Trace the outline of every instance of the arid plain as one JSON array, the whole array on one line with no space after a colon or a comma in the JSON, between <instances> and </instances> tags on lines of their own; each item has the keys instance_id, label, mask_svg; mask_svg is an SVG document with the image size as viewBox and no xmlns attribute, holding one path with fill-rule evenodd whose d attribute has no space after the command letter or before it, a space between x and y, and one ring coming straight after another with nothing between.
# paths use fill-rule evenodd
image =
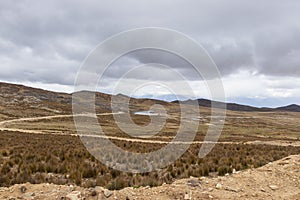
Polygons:
<instances>
[{"instance_id":1,"label":"arid plain","mask_svg":"<svg viewBox=\"0 0 300 200\"><path fill-rule=\"evenodd\" d=\"M32 184L41 184L50 183L60 185L74 185L84 188L104 187L99 194L105 199L104 188L111 190L120 190L124 188L130 188L151 187L178 183L192 177L192 182L199 181L199 185L191 186L194 191L197 187L201 188L206 179L217 179L220 175L222 180L234 173L245 170L257 168L288 156L300 154L300 136L299 131L300 113L277 109L273 109L258 111L227 110L222 133L217 143L211 152L206 157L199 159L198 153L205 137L209 126L215 126L211 122L211 108L200 105L200 116L196 119L191 116L184 119L190 123L199 123L195 138L188 150L175 162L167 167L151 172L139 174L122 172L110 168L100 162L86 150L79 137L75 127L72 111L72 94L58 93L0 82L0 187L7 187L28 182ZM96 92L96 109L98 121L107 137L115 144L126 151L141 153L155 151L165 146L175 137L181 123L180 106L176 101L172 103L149 99L130 99L130 114L134 122L140 126L146 126L152 121L149 115L137 113L149 110L155 103L163 106L166 112L166 122L162 129L155 135L147 138L147 132L142 132L134 137L123 132L115 122L113 114L123 115L122 103L118 113L112 113L110 106L111 95ZM185 188L177 199L182 199L190 195ZM195 109L192 105L184 104L184 113ZM174 199L175 192L170 196L166 193L159 199ZM87 198L97 198L87 192L80 195ZM123 95L115 95L116 99L122 100L130 98ZM215 194L206 193L200 197L209 198ZM12 196L3 189L3 198ZM163 118L159 114L150 116L153 118ZM96 126L99 124L87 124L87 127ZM277 189L275 199L281 194ZM39 199L39 196L32 195L32 199ZM57 193L57 198L61 198L60 195L67 195ZM299 193L299 183L295 190ZM299 178L299 170L295 172ZM135 128L128 125L130 130ZM114 194L107 197L112 198Z\"/></svg>"}]
</instances>

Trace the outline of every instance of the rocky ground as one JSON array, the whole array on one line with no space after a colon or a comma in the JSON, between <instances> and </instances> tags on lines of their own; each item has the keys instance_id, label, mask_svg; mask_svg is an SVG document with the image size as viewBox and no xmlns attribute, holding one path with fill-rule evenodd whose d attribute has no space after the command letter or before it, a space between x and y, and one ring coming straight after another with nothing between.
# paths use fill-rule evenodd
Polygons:
<instances>
[{"instance_id":1,"label":"rocky ground","mask_svg":"<svg viewBox=\"0 0 300 200\"><path fill-rule=\"evenodd\" d=\"M110 191L101 187L91 188L85 188L74 186L47 184L38 184L36 185L27 183L6 188L0 188L0 199L34 199L38 200L47 199L64 199L68 200L91 199L99 200L102 199L165 199L294 199L292 200L300 199L300 155L294 155L266 165L260 168L238 172L222 177L211 178L207 177L197 178L190 177L189 179L178 180L171 184L165 184L159 187L149 188L151 187L130 188L126 188L119 191Z\"/></svg>"}]
</instances>

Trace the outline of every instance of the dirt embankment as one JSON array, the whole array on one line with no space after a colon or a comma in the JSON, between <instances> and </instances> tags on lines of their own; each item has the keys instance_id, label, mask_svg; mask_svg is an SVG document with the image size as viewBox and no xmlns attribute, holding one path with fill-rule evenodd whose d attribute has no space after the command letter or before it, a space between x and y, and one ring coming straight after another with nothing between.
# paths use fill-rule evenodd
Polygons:
<instances>
[{"instance_id":1,"label":"dirt embankment","mask_svg":"<svg viewBox=\"0 0 300 200\"><path fill-rule=\"evenodd\" d=\"M204 199L292 199L290 200L300 199L300 155L293 155L272 163L270 163L260 168L247 170L240 172L235 172L234 174L222 177L210 178L206 177L198 178L193 178L178 180L171 184L165 184L159 187L149 188L151 187L131 188L126 188L119 191L110 191L101 187L89 188L90 189L74 186L63 186L51 184L38 184L36 185L27 183L21 185L17 185L7 188L0 188L0 199L59 199L68 199L72 200L83 199L125 199Z\"/></svg>"}]
</instances>

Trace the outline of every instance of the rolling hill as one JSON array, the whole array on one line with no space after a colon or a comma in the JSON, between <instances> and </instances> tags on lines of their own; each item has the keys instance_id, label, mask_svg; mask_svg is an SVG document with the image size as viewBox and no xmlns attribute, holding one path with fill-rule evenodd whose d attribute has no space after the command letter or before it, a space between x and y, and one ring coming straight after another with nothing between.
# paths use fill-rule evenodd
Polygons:
<instances>
[{"instance_id":1,"label":"rolling hill","mask_svg":"<svg viewBox=\"0 0 300 200\"><path fill-rule=\"evenodd\" d=\"M195 100L177 101L173 101L173 103L180 103L178 102L185 104L194 104L195 106L195 103L199 105L200 106L207 107L211 107L212 103L213 102L217 109L218 108L225 108L225 106L227 110L235 111L248 112L263 112L280 111L299 112L300 112L300 106L295 104L290 105L282 107L275 108L261 107L257 107L246 105L239 104L235 103L223 103L225 102L212 101L207 99L197 99Z\"/></svg>"}]
</instances>

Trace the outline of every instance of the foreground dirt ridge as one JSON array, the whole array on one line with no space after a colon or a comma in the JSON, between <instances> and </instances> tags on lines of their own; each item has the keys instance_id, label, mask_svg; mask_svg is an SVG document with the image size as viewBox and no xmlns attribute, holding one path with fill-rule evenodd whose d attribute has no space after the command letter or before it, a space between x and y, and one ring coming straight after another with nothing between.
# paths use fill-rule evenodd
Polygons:
<instances>
[{"instance_id":1,"label":"foreground dirt ridge","mask_svg":"<svg viewBox=\"0 0 300 200\"><path fill-rule=\"evenodd\" d=\"M187 179L178 180L171 184L165 184L161 186L152 188L148 187L132 188L125 188L119 191L110 191L101 187L89 188L84 188L70 185L38 184L34 185L29 183L0 188L0 199L34 199L38 200L55 199L64 199L73 200L90 199L94 200L109 199L140 199L144 200L151 199L160 199L164 200L171 199L182 199L186 200L199 199L289 199L293 200L300 199L300 155L293 155L258 168L246 170L222 177L211 178L207 177L195 178L191 177Z\"/></svg>"}]
</instances>

